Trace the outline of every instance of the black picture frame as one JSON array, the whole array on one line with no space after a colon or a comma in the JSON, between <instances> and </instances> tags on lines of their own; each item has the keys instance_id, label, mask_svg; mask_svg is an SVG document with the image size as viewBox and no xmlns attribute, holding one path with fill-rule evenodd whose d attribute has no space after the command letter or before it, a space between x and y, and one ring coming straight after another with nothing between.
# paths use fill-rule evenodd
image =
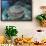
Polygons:
<instances>
[{"instance_id":1,"label":"black picture frame","mask_svg":"<svg viewBox=\"0 0 46 46\"><path fill-rule=\"evenodd\" d=\"M30 4L30 6L26 6L26 4L25 4L25 7L24 7L27 11L25 12L26 15L25 16L27 15L27 16L29 16L29 18L28 17L25 20L24 15L21 17L16 19L16 18L14 19L14 16L13 19L7 19L7 18L6 19L4 14L6 14L6 13L8 10L7 9L10 9L13 6L14 7L14 5L17 5L16 3L17 1L15 2L15 0L13 1L13 0L9 0L9 3L7 5L9 4L9 7L8 8L4 6L6 8L6 11L3 9L3 4L5 1L8 1L8 0L1 0L1 21L32 21L32 0L28 0L29 2L27 2L27 5L29 3ZM29 8L30 11L29 11L29 13L28 13L28 7L31 7ZM23 2L23 4L26 2L23 2L24 0L23 1L22 0L20 0L21 1ZM11 2L15 3L15 4L11 5L12 4ZM18 12L17 14L20 14L21 15L21 14L20 14L21 12L20 13ZM29 14L30 13L30 16L29 15L27 15L27 13ZM20 5L21 5L21 2L20 2ZM3 3L2 1L4 1ZM27 9L25 7L27 7ZM20 11L22 10L20 9ZM3 14L3 12L5 13ZM19 5L19 3L18 4ZM19 0L18 0L19 1ZM25 0L26 1L26 0ZM10 3L11 3L11 4ZM5 5L5 4L4 4ZM24 6L24 5L23 5ZM4 10L4 11L3 11ZM4 11L5 11L5 12ZM22 13L23 13L23 12ZM26 12L27 12L27 13ZM16 13L15 13L16 14ZM2 15L3 14L3 15ZM3 16L4 15L4 16ZM8 17L9 17L9 16ZM3 17L4 17L4 18ZM30 19L29 19L30 18Z\"/></svg>"}]
</instances>

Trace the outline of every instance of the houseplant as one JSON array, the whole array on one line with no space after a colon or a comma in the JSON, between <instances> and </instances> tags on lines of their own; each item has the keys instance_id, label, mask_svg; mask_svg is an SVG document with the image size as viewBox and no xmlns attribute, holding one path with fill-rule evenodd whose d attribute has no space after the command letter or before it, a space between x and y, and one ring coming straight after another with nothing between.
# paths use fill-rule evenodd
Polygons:
<instances>
[{"instance_id":1,"label":"houseplant","mask_svg":"<svg viewBox=\"0 0 46 46\"><path fill-rule=\"evenodd\" d=\"M46 14L43 14L39 15L35 18L38 20L39 20L41 26L46 27Z\"/></svg>"},{"instance_id":2,"label":"houseplant","mask_svg":"<svg viewBox=\"0 0 46 46\"><path fill-rule=\"evenodd\" d=\"M42 10L42 14L41 14L36 17L37 21L38 19L39 21L41 25L41 26L46 27L46 6L41 6L40 9Z\"/></svg>"},{"instance_id":3,"label":"houseplant","mask_svg":"<svg viewBox=\"0 0 46 46\"><path fill-rule=\"evenodd\" d=\"M12 35L13 36L17 36L18 31L17 30L15 26L6 26L6 27L5 31L6 30L5 34L8 38L8 40L9 38L8 43L10 39L11 42Z\"/></svg>"}]
</instances>

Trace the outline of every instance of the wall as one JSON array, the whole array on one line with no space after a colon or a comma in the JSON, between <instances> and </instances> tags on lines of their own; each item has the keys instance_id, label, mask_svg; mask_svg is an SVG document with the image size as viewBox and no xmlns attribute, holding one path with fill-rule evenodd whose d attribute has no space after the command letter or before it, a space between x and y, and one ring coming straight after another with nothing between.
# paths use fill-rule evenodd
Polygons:
<instances>
[{"instance_id":1,"label":"wall","mask_svg":"<svg viewBox=\"0 0 46 46\"><path fill-rule=\"evenodd\" d=\"M35 18L36 16L37 15L41 13L40 8L40 6L46 5L46 0L32 0L32 3L33 7L32 5L33 9L32 7L33 12L32 15L33 13L32 17L32 21L18 21L20 22L16 21L0 21L0 35L3 34L4 34L5 29L4 31L6 25L12 25L16 26L19 32L18 34L20 37L23 33L24 36L32 36L30 35L34 33L35 32L36 32L37 29L41 29L46 30L46 28L40 27L37 22ZM33 32L33 33L32 33L32 32Z\"/></svg>"}]
</instances>

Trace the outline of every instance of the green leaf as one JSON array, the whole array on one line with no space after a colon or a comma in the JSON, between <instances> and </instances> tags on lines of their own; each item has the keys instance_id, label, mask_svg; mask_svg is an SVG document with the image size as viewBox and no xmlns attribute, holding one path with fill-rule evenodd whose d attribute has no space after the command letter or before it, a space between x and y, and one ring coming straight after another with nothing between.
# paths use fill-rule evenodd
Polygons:
<instances>
[{"instance_id":1,"label":"green leaf","mask_svg":"<svg viewBox=\"0 0 46 46\"><path fill-rule=\"evenodd\" d=\"M46 14L45 16L45 21L46 19Z\"/></svg>"},{"instance_id":2,"label":"green leaf","mask_svg":"<svg viewBox=\"0 0 46 46\"><path fill-rule=\"evenodd\" d=\"M40 21L44 20L44 18L40 15L39 15L35 18Z\"/></svg>"},{"instance_id":3,"label":"green leaf","mask_svg":"<svg viewBox=\"0 0 46 46\"><path fill-rule=\"evenodd\" d=\"M15 26L6 26L6 33L5 31L6 36L10 37L15 36L16 36L18 32ZM14 30L14 28L15 28L15 29Z\"/></svg>"}]
</instances>

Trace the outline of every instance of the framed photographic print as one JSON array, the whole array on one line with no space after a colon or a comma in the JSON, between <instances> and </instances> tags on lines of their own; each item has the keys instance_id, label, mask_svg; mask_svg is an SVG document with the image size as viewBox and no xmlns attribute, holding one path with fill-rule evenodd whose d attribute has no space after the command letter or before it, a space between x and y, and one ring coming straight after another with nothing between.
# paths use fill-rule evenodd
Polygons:
<instances>
[{"instance_id":1,"label":"framed photographic print","mask_svg":"<svg viewBox=\"0 0 46 46\"><path fill-rule=\"evenodd\" d=\"M32 0L1 0L1 20L4 21L31 21L32 19Z\"/></svg>"}]
</instances>

